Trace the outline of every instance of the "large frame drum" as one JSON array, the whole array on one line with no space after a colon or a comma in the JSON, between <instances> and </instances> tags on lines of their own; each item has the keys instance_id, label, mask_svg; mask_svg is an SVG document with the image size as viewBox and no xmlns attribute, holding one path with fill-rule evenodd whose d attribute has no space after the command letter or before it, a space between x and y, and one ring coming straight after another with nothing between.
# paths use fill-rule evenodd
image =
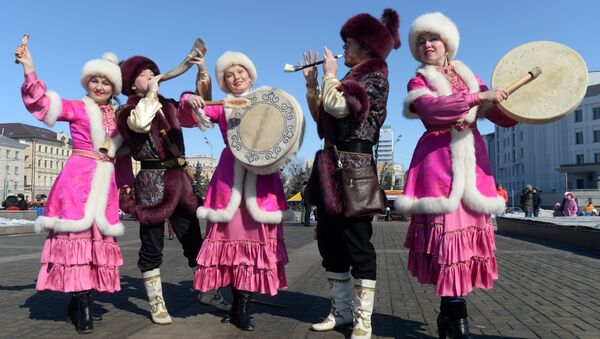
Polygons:
<instances>
[{"instance_id":1,"label":"large frame drum","mask_svg":"<svg viewBox=\"0 0 600 339\"><path fill-rule=\"evenodd\" d=\"M507 53L497 64L493 72L491 83L492 88L506 88L514 82L526 75L535 67L541 68L541 74L512 93L509 98L498 105L502 111L517 121L534 124L542 124L551 122L559 119L576 108L584 98L587 89L588 79L588 70L583 58L576 52L570 48L558 43L547 41L535 41L518 46Z\"/></svg>"},{"instance_id":2,"label":"large frame drum","mask_svg":"<svg viewBox=\"0 0 600 339\"><path fill-rule=\"evenodd\" d=\"M300 105L294 97L280 89L263 87L244 96L251 104L241 108L232 108L228 118L228 127L227 136L229 145L234 157L238 160L249 170L257 174L269 174L277 171L293 158L301 145L304 128L304 118Z\"/></svg>"}]
</instances>

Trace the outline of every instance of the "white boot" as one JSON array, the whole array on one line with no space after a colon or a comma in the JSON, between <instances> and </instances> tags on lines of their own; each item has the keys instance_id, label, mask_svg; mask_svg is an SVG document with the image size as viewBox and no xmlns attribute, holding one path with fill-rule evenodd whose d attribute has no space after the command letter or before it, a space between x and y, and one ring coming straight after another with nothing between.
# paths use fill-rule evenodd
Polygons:
<instances>
[{"instance_id":1,"label":"white boot","mask_svg":"<svg viewBox=\"0 0 600 339\"><path fill-rule=\"evenodd\" d=\"M361 279L355 279L353 299L354 328L350 339L370 339L372 334L371 317L373 311L375 291L376 282L375 280Z\"/></svg>"},{"instance_id":2,"label":"white boot","mask_svg":"<svg viewBox=\"0 0 600 339\"><path fill-rule=\"evenodd\" d=\"M326 272L326 275L330 286L331 300L331 310L329 315L321 323L313 324L312 326L312 330L317 331L329 331L339 326L352 323L353 319L352 314L352 289L351 278L349 272L342 273Z\"/></svg>"},{"instance_id":3,"label":"white boot","mask_svg":"<svg viewBox=\"0 0 600 339\"><path fill-rule=\"evenodd\" d=\"M153 323L164 325L172 323L172 320L166 308L162 292L162 286L159 269L156 269L142 273L145 286L151 308L151 313Z\"/></svg>"}]
</instances>

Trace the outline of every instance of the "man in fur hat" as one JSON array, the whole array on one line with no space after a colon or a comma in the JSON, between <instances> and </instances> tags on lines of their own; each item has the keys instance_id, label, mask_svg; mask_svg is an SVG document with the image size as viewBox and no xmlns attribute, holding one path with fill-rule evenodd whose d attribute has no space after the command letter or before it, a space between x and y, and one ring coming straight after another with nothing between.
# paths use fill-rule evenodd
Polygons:
<instances>
[{"instance_id":1,"label":"man in fur hat","mask_svg":"<svg viewBox=\"0 0 600 339\"><path fill-rule=\"evenodd\" d=\"M141 169L134 180L120 180L124 182L133 182L132 190L121 198L121 208L136 217L140 223L140 235L141 245L138 264L144 278L144 282L151 306L152 321L158 324L170 324L172 320L167 311L162 294L162 287L159 268L162 262L162 254L164 243L164 221L169 220L178 239L181 243L190 267L196 267L196 259L202 243L202 238L198 221L195 212L199 204L192 185L192 179L187 172L182 127L196 127L195 119L193 115L205 104L200 96L184 92L179 102L165 98L158 93L159 88L158 83L161 77L159 67L151 60L142 56L134 56L121 63L121 69L123 76L123 88L122 93L128 97L127 103L120 109L117 115L119 131L125 139L134 159L140 162ZM215 301L212 305L227 311L230 307L218 293L207 293L203 296ZM202 56L195 58L192 63L204 63ZM121 171L121 177L126 173Z\"/></svg>"},{"instance_id":2,"label":"man in fur hat","mask_svg":"<svg viewBox=\"0 0 600 339\"><path fill-rule=\"evenodd\" d=\"M305 69L304 75L306 80L308 105L312 116L316 122L320 138L325 139L324 150L317 152L312 173L306 191L309 200L318 210L317 235L318 246L329 283L332 301L330 314L322 322L311 326L314 331L328 331L340 325L354 322L352 338L371 338L371 321L376 281L376 253L370 240L372 233L371 216L345 218L342 213L342 195L335 174L335 164L339 162L343 168L375 166L371 148L378 143L379 131L385 119L388 94L388 68L385 60L391 51L400 47L398 14L392 9L385 9L380 20L364 13L352 17L342 26L340 34L344 43L344 64L351 69L340 81L336 76L337 62L330 50L325 47L322 87L318 84L316 67ZM310 51L304 55L305 64L312 63L319 58ZM351 274L354 278L354 294L351 281Z\"/></svg>"}]
</instances>

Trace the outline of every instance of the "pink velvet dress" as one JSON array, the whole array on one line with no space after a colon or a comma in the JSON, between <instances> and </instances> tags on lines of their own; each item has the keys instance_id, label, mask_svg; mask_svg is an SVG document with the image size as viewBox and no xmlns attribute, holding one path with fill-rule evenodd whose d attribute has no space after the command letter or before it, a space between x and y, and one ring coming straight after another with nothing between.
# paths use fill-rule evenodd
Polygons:
<instances>
[{"instance_id":1,"label":"pink velvet dress","mask_svg":"<svg viewBox=\"0 0 600 339\"><path fill-rule=\"evenodd\" d=\"M460 69L472 79L469 87L451 67L444 72L433 71L429 65L428 71L421 72L409 84L408 109L422 120L427 129L418 143L408 172L404 196L395 205L412 214L405 245L409 249L408 270L422 283L435 285L436 295L452 297L465 296L475 288L492 288L498 274L495 251L494 231L490 211L504 210L504 200L496 194L493 176L482 139L476 127L477 92L487 90L486 86L468 70ZM517 123L495 108L491 108L487 114L487 118L503 126L510 126ZM451 93L442 93L430 84L435 82L440 88L444 82ZM470 122L467 117L470 111Z\"/></svg>"},{"instance_id":2,"label":"pink velvet dress","mask_svg":"<svg viewBox=\"0 0 600 339\"><path fill-rule=\"evenodd\" d=\"M110 158L101 158L96 151L104 140L106 128L112 137L109 157L114 157L114 153L120 144L120 137L115 134L114 111L109 105L99 106L87 96L81 100L62 100L55 92L46 92L46 85L37 78L35 72L26 75L22 90L22 95L26 108L38 119L52 127L57 120L69 122L72 139L73 153L68 159L52 187L44 213L35 223L36 231L48 230L49 233L44 243L36 289L69 292L92 290L100 292L114 292L120 290L120 279L119 268L123 263L121 251L115 237L123 233L123 224L119 221L118 208L118 191L115 183L114 166Z\"/></svg>"},{"instance_id":3,"label":"pink velvet dress","mask_svg":"<svg viewBox=\"0 0 600 339\"><path fill-rule=\"evenodd\" d=\"M228 146L223 152L208 188L204 204L197 212L199 219L207 220L205 239L197 258L197 267L194 280L194 288L202 292L232 285L235 289L272 295L276 295L279 289L287 287L284 265L288 263L287 251L284 243L282 221L287 206L282 184L278 174L257 175L245 169L234 157ZM206 116L219 125L224 140L227 145L227 111L221 106L208 106L205 110Z\"/></svg>"}]
</instances>

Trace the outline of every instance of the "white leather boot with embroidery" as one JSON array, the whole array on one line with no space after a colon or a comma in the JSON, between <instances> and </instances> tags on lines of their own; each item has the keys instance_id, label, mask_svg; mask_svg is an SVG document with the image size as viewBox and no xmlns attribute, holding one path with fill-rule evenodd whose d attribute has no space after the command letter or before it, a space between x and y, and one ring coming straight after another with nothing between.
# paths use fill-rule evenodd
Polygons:
<instances>
[{"instance_id":1,"label":"white leather boot with embroidery","mask_svg":"<svg viewBox=\"0 0 600 339\"><path fill-rule=\"evenodd\" d=\"M349 272L342 273L326 272L326 275L330 286L331 300L331 308L330 313L321 323L313 324L311 328L315 331L328 331L342 325L353 323L352 306L352 289L351 278Z\"/></svg>"},{"instance_id":2,"label":"white leather boot with embroidery","mask_svg":"<svg viewBox=\"0 0 600 339\"><path fill-rule=\"evenodd\" d=\"M168 312L163 298L161 278L160 275L160 269L156 269L142 273L145 287L151 308L151 315L153 323L164 325L172 323L172 320Z\"/></svg>"},{"instance_id":3,"label":"white leather boot with embroidery","mask_svg":"<svg viewBox=\"0 0 600 339\"><path fill-rule=\"evenodd\" d=\"M375 280L361 279L355 279L354 287L353 300L354 328L350 339L370 339L372 334L371 317L373 312L376 282Z\"/></svg>"}]
</instances>

